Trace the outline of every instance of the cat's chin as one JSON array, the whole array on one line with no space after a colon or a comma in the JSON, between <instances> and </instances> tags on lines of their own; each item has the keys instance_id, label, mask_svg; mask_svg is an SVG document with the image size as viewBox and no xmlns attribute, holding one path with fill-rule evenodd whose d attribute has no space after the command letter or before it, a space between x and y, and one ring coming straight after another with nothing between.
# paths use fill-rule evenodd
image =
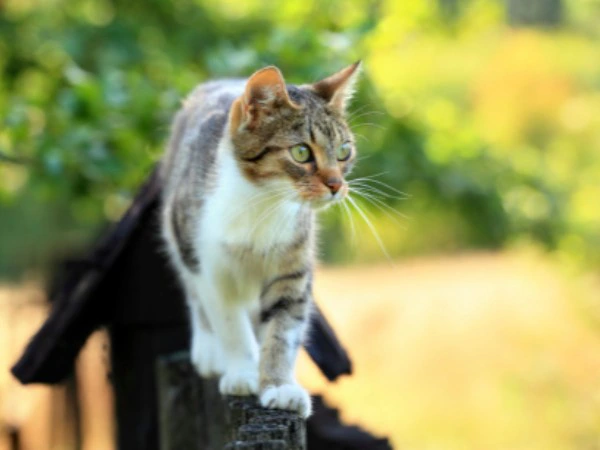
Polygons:
<instances>
[{"instance_id":1,"label":"cat's chin","mask_svg":"<svg viewBox=\"0 0 600 450\"><path fill-rule=\"evenodd\" d=\"M312 200L308 203L313 210L321 211L326 209L334 205L342 202L343 198L330 197L325 199L316 199Z\"/></svg>"},{"instance_id":2,"label":"cat's chin","mask_svg":"<svg viewBox=\"0 0 600 450\"><path fill-rule=\"evenodd\" d=\"M315 202L311 202L310 205L311 209L315 210L316 211L322 211L328 208L335 203L331 201L317 201Z\"/></svg>"}]
</instances>

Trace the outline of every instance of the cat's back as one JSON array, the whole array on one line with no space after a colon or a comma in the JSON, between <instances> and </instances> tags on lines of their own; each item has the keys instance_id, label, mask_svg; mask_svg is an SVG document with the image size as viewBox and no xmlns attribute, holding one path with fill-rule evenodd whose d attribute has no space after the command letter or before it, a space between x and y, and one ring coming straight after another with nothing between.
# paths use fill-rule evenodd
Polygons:
<instances>
[{"instance_id":1,"label":"cat's back","mask_svg":"<svg viewBox=\"0 0 600 450\"><path fill-rule=\"evenodd\" d=\"M206 82L196 86L183 102L183 106L181 112L186 112L202 116L229 112L228 111L234 99L243 93L245 83L245 79L220 79Z\"/></svg>"},{"instance_id":2,"label":"cat's back","mask_svg":"<svg viewBox=\"0 0 600 450\"><path fill-rule=\"evenodd\" d=\"M187 97L183 102L173 121L170 138L162 166L162 174L167 192L174 187L174 182L185 176L191 166L204 172L210 170L216 150L224 132L229 111L234 100L244 92L245 80L241 79L225 79L211 81L198 85Z\"/></svg>"}]
</instances>

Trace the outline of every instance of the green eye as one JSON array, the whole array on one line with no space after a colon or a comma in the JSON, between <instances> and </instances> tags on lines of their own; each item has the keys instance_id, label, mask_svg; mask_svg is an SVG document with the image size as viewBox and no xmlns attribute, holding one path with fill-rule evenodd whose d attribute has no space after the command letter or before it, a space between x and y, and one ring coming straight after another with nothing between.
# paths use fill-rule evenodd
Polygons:
<instances>
[{"instance_id":1,"label":"green eye","mask_svg":"<svg viewBox=\"0 0 600 450\"><path fill-rule=\"evenodd\" d=\"M346 142L338 147L336 151L336 156L338 160L339 161L343 161L348 159L351 153L352 147L351 143Z\"/></svg>"},{"instance_id":2,"label":"green eye","mask_svg":"<svg viewBox=\"0 0 600 450\"><path fill-rule=\"evenodd\" d=\"M299 144L294 146L290 148L290 152L294 160L300 163L306 163L312 159L312 154L310 149L307 145L303 144Z\"/></svg>"}]
</instances>

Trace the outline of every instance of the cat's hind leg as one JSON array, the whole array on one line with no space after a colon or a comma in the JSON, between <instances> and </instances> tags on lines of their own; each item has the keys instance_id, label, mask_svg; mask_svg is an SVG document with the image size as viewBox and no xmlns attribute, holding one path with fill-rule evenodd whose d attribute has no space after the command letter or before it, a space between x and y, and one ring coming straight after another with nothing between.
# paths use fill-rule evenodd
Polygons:
<instances>
[{"instance_id":1,"label":"cat's hind leg","mask_svg":"<svg viewBox=\"0 0 600 450\"><path fill-rule=\"evenodd\" d=\"M167 252L184 292L190 318L189 322L191 335L190 358L197 372L204 377L220 376L224 370L224 363L219 342L216 338L209 321L202 301L204 295L199 284L201 279L199 262L191 242L193 242L193 221L187 213L186 204L192 201L184 196L171 195L165 200L162 213L162 230Z\"/></svg>"}]
</instances>

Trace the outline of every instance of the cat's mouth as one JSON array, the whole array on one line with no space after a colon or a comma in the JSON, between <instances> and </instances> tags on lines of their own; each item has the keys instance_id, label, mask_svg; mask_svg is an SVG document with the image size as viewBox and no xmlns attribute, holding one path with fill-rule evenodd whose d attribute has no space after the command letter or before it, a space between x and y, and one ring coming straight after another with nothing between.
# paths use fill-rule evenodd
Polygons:
<instances>
[{"instance_id":1,"label":"cat's mouth","mask_svg":"<svg viewBox=\"0 0 600 450\"><path fill-rule=\"evenodd\" d=\"M343 201L347 194L347 189L343 189L345 190L340 190L334 193L328 192L318 197L315 197L309 200L308 202L312 208L317 209L323 209Z\"/></svg>"}]
</instances>

